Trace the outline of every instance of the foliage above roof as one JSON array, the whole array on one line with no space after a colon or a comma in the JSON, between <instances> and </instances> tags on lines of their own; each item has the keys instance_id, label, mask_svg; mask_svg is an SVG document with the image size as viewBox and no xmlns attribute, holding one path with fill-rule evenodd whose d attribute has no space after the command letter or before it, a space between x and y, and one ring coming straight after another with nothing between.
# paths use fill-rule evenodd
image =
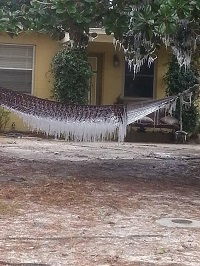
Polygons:
<instances>
[{"instance_id":1,"label":"foliage above roof","mask_svg":"<svg viewBox=\"0 0 200 266\"><path fill-rule=\"evenodd\" d=\"M95 0L12 0L8 1L4 0L0 4L0 29L6 31L10 34L17 34L22 31L35 31L49 34L53 37L58 38L63 38L66 31L70 33L70 38L75 46L86 46L88 42L92 38L89 33L89 26L95 23L99 23L103 25L107 34L114 34L117 43L121 45L124 50L127 59L136 73L139 69L141 64L146 61L150 64L156 57L156 51L159 46L163 44L167 47L171 47L180 65L189 66L191 55L199 44L200 34L200 0Z\"/></svg>"}]
</instances>

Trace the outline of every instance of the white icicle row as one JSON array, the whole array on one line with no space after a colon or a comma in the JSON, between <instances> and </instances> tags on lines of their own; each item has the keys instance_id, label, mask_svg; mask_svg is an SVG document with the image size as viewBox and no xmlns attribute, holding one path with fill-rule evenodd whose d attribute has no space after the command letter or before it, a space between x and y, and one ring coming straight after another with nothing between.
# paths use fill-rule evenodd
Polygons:
<instances>
[{"instance_id":1,"label":"white icicle row","mask_svg":"<svg viewBox=\"0 0 200 266\"><path fill-rule=\"evenodd\" d=\"M39 132L43 132L47 135L58 137L63 137L67 140L82 141L86 142L87 141L100 141L110 139L114 136L118 136L117 137L119 141L123 141L126 134L126 128L127 124L126 119L126 115L123 117L121 122L115 120L114 116L107 120L101 119L97 119L94 121L87 120L85 121L78 121L74 122L73 120L67 120L69 121L58 119L53 119L49 117L41 117L35 116L18 111L14 109L3 106L16 114L20 118L23 120L24 124L26 124L31 131Z\"/></svg>"}]
</instances>

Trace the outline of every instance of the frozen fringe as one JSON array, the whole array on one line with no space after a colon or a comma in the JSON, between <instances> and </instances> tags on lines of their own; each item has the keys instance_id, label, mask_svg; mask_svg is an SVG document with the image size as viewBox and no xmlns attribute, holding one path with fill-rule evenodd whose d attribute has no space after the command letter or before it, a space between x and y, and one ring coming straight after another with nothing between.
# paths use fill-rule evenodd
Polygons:
<instances>
[{"instance_id":1,"label":"frozen fringe","mask_svg":"<svg viewBox=\"0 0 200 266\"><path fill-rule=\"evenodd\" d=\"M158 100L146 101L137 105L127 105L129 106L119 105L93 106L87 105L83 106L73 105L67 105L57 102L42 99L28 95L16 93L16 92L2 88L0 88L0 105L8 109L13 112L25 122L32 131L45 133L47 135L53 135L56 137L63 137L67 140L82 141L101 141L118 139L118 141L123 141L126 135L126 129L128 125L137 121L150 114L155 112L155 120L158 119L158 114L159 110L164 109L166 114L173 115L176 107L176 102L179 97L181 101L181 105L191 105L192 90L193 90L197 85L177 95Z\"/></svg>"},{"instance_id":2,"label":"frozen fringe","mask_svg":"<svg viewBox=\"0 0 200 266\"><path fill-rule=\"evenodd\" d=\"M25 122L32 131L45 133L47 135L53 135L56 137L63 137L67 140L82 141L101 141L114 139L118 139L119 141L123 141L126 133L126 107L122 105L98 106L88 106L67 105L52 101L46 100L23 94L20 94L0 87L0 105L8 109L13 112Z\"/></svg>"}]
</instances>

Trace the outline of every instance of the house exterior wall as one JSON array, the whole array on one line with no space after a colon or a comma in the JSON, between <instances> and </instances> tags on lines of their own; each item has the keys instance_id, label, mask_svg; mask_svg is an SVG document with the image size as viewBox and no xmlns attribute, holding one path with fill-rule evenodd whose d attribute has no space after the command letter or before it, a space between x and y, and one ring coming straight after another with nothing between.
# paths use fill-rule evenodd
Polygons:
<instances>
[{"instance_id":1,"label":"house exterior wall","mask_svg":"<svg viewBox=\"0 0 200 266\"><path fill-rule=\"evenodd\" d=\"M52 84L51 79L50 72L49 72L52 59L55 54L59 49L61 45L60 43L53 40L46 35L39 34L35 33L29 34L21 34L18 36L12 38L5 34L0 34L0 43L5 44L33 45L35 48L34 56L33 91L33 95L42 98L50 98L51 94ZM15 123L15 129L20 131L29 130L23 125L22 121L12 114L10 118L10 121L5 129L10 130L13 123Z\"/></svg>"},{"instance_id":2,"label":"house exterior wall","mask_svg":"<svg viewBox=\"0 0 200 266\"><path fill-rule=\"evenodd\" d=\"M123 61L124 61L122 52L118 50L115 51L113 44L110 42L96 42L98 41L90 43L90 44L88 48L88 55L93 54L102 54L103 56L103 61L102 82L102 104L108 105L109 104L113 104L118 96L121 94L123 86L123 82L124 70L123 72L124 65ZM113 64L113 57L116 53L117 54L119 58L120 62L120 66L118 67L114 67Z\"/></svg>"},{"instance_id":3,"label":"house exterior wall","mask_svg":"<svg viewBox=\"0 0 200 266\"><path fill-rule=\"evenodd\" d=\"M4 34L0 35L0 43L11 44L34 45L35 47L34 75L33 82L33 95L41 98L45 98L49 99L51 95L52 83L50 72L50 67L53 57L62 45L61 43L56 41L45 35L34 33L29 34L20 34L19 36L12 38ZM124 79L124 56L122 51L114 48L112 36L108 36L99 33L99 37L89 44L87 51L89 56L95 54L99 54L103 57L102 74L102 85L101 104L107 105L108 104L113 104L119 95L123 99ZM165 48L162 48L158 53L158 58L155 67L154 92L154 98L163 98L165 95L165 87L163 77L167 69L166 65L168 58ZM6 129L10 131L13 121L15 124L15 130L22 131L28 130L16 116L12 115ZM116 53L120 61L120 65L117 67L113 67L113 57Z\"/></svg>"}]
</instances>

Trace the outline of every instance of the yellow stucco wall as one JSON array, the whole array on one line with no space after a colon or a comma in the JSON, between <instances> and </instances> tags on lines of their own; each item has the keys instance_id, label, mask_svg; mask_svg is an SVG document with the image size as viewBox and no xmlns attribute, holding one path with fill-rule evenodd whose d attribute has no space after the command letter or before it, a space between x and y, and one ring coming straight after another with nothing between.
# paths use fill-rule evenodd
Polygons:
<instances>
[{"instance_id":1,"label":"yellow stucco wall","mask_svg":"<svg viewBox=\"0 0 200 266\"><path fill-rule=\"evenodd\" d=\"M0 43L9 44L16 44L33 45L35 46L34 65L33 91L34 95L41 98L50 98L52 86L51 77L49 72L52 59L56 52L62 44L52 40L51 38L46 35L39 34L35 33L30 34L20 34L19 36L12 38L7 35L3 34L0 35ZM7 126L7 130L11 129L11 124L14 122L17 130L28 130L23 125L22 121L15 116L16 115L11 115L10 121Z\"/></svg>"},{"instance_id":2,"label":"yellow stucco wall","mask_svg":"<svg viewBox=\"0 0 200 266\"><path fill-rule=\"evenodd\" d=\"M88 53L89 55L94 53L97 54L102 54L103 56L103 63L102 84L102 104L113 104L118 96L121 94L123 87L124 65L123 60L124 62L123 54L119 50L115 50L113 45L112 42L96 42L98 41L90 43L90 44L88 48ZM113 64L113 57L116 53L119 58L120 62L120 66L118 67L114 67Z\"/></svg>"}]
</instances>

